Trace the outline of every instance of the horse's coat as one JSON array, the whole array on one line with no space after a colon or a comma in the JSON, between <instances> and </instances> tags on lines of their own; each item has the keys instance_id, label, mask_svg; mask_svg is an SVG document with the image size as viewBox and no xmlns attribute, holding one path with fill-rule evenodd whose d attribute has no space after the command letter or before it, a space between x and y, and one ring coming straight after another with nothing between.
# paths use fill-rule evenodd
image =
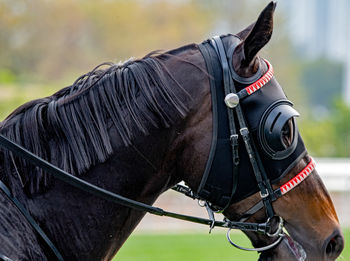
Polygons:
<instances>
[{"instance_id":1,"label":"horse's coat","mask_svg":"<svg viewBox=\"0 0 350 261\"><path fill-rule=\"evenodd\" d=\"M183 179L194 191L198 188L208 156L211 141L212 121L209 81L211 76L206 73L204 60L196 45L189 45L157 56L148 56L141 60L128 62L122 66L112 65L106 70L96 70L80 78L72 85L49 97L33 101L20 107L1 124L0 132L42 157L68 171L83 177L86 181L123 196L150 204L164 191ZM110 260L121 246L141 219L144 213L124 207L111 204L56 180L48 180L44 173L4 151L1 155L2 165L0 179L10 187L13 193L24 205L61 252L66 260ZM290 249L292 238L304 249L309 260L335 260L342 250L344 243L335 211L329 195L315 172L301 184L273 204L276 213L286 220L286 227L290 235L274 249L262 254L260 260L295 260L297 255ZM0 252L15 260L52 260L47 250L23 217L0 191ZM272 34L275 3L270 3L260 15L256 23L238 34L242 40L232 55L232 66L240 77L250 77L258 70L260 63L257 53L269 40ZM247 199L231 205L225 210L224 215L232 220L243 213L259 199L259 195L255 194ZM276 186L280 185L293 177L308 164L309 160L306 155ZM266 245L270 239L255 233L246 233L255 247ZM251 218L252 223L265 220L265 213L261 211Z\"/></svg>"}]
</instances>

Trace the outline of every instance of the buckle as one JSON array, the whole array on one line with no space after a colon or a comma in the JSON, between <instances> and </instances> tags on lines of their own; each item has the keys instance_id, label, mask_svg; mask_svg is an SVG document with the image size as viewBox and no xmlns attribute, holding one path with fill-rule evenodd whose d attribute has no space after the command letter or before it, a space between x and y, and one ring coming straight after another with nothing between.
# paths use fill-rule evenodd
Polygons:
<instances>
[{"instance_id":1,"label":"buckle","mask_svg":"<svg viewBox=\"0 0 350 261\"><path fill-rule=\"evenodd\" d=\"M209 234L210 234L212 230L215 226L215 221L216 223L215 219L214 212L210 207L207 201L203 200L198 200L198 205L201 207L205 207L209 217L209 219L211 222L209 225Z\"/></svg>"},{"instance_id":2,"label":"buckle","mask_svg":"<svg viewBox=\"0 0 350 261\"><path fill-rule=\"evenodd\" d=\"M231 145L234 146L238 146L238 134L232 134L230 137Z\"/></svg>"},{"instance_id":3,"label":"buckle","mask_svg":"<svg viewBox=\"0 0 350 261\"><path fill-rule=\"evenodd\" d=\"M215 218L213 210L212 210L207 202L205 203L205 207L207 211L209 218L211 221L210 227L209 230L209 234L210 234L215 225Z\"/></svg>"},{"instance_id":4,"label":"buckle","mask_svg":"<svg viewBox=\"0 0 350 261\"><path fill-rule=\"evenodd\" d=\"M239 145L238 140L239 137L238 134L232 134L230 137L231 147L232 145L233 151L233 161L236 166L239 164L239 160L238 143Z\"/></svg>"},{"instance_id":5,"label":"buckle","mask_svg":"<svg viewBox=\"0 0 350 261\"><path fill-rule=\"evenodd\" d=\"M259 192L261 198L263 199L268 197L269 195L269 193L267 189L266 188L264 192L260 191Z\"/></svg>"}]
</instances>

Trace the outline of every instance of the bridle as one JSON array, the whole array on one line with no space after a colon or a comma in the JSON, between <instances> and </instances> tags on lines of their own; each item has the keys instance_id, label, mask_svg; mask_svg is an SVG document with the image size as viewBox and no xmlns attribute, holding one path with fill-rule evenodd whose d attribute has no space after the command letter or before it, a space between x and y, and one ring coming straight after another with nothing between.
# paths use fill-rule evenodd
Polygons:
<instances>
[{"instance_id":1,"label":"bridle","mask_svg":"<svg viewBox=\"0 0 350 261\"><path fill-rule=\"evenodd\" d=\"M210 226L210 230L215 227L219 227L228 228L227 237L228 241L234 246L242 250L257 251L261 252L272 248L278 245L284 237L283 226L283 217L276 216L272 206L272 202L278 199L299 184L307 177L311 174L315 167L315 163L312 159L308 164L301 172L278 189L273 190L271 184L263 170L261 169L262 163L252 140L239 102L246 97L254 93L261 88L272 78L273 74L272 66L266 61L269 70L258 80L237 93L235 88L230 72L223 44L220 37L215 37L209 42L215 49L222 64L224 81L225 97L229 117L230 127L233 165L237 166L239 163L239 157L237 147L237 140L240 133L244 141L246 149L250 157L250 162L253 168L258 187L260 192L261 200L243 214L239 221L232 221L225 218L222 222L215 220L213 212L218 209L204 198L200 190L196 193L186 186L180 185L176 185L173 189L194 199L203 200L209 215L209 219L170 212L165 210L130 199L103 189L96 186L70 174L60 169L34 154L0 134L0 146L12 152L17 156L22 158L42 169L47 173L52 175L56 178L79 189L111 202L138 210L148 212L155 215L162 216L166 216L191 222L208 225ZM272 244L259 248L247 248L241 247L234 243L230 238L230 233L231 229L238 229L244 231L258 232L272 238L278 237ZM64 260L59 251L31 216L28 211L12 194L5 184L0 181L0 188L17 207L50 249L53 255L60 261ZM267 216L267 221L263 223L255 223L245 222L264 206ZM277 229L272 232L272 219L277 219L278 222ZM238 121L239 129L239 133L237 133L233 114L235 111ZM232 199L227 200L225 207L219 210L224 211L230 203ZM11 260L0 253L0 260ZM200 46L202 54L206 53L206 49Z\"/></svg>"},{"instance_id":2,"label":"bridle","mask_svg":"<svg viewBox=\"0 0 350 261\"><path fill-rule=\"evenodd\" d=\"M215 79L211 79L210 85L212 94L213 126L213 139L208 162L197 193L197 198L201 200L206 200L204 205L207 209L209 217L213 217L212 210L222 212L232 203L235 191L235 184L233 184L224 191L218 190L221 195L221 199L211 195L218 192L217 186L225 186L217 180L217 176L210 180L208 178L212 162L215 161L215 152L216 141L218 134L216 118L220 107L224 107L222 101L217 101L217 97L224 97L227 112L229 135L231 151L232 170L233 182L237 175L240 158L238 150L238 139L240 134L243 140L256 180L261 200L242 215L239 221L244 222L248 220L251 216L264 207L266 212L267 219L265 223L268 224L276 217L278 222L277 229L273 232L265 230L263 234L271 238L278 237L274 242L269 245L258 248L247 248L239 246L230 239L230 228L227 233L227 238L230 244L242 250L261 252L272 248L278 245L284 236L283 228L284 224L283 218L276 215L272 206L273 202L299 184L314 170L315 164L312 159L304 169L295 177L276 190L272 190L272 185L267 175L255 143L250 133L241 104L242 100L255 93L267 84L273 78L273 69L270 63L266 59L267 70L261 77L238 92L236 91L235 81L239 76L235 72L227 57L232 57L235 49L241 40L235 35L228 51L226 51L221 37L216 36L198 46L205 60L207 69L209 74L217 76L213 62L213 52L217 56L221 66L223 80L218 85ZM282 159L291 154L291 150L295 149L297 145L297 139L294 139L291 146L283 152L275 152L268 151L273 159ZM282 103L278 101L269 106L270 110L274 110L278 104ZM285 116L286 118L297 115L289 112ZM277 118L266 116L267 119L276 121ZM221 108L221 114L226 109ZM273 113L280 113L279 109L276 111ZM210 201L214 198L215 202ZM285 121L279 121L281 124ZM224 94L220 93L224 90Z\"/></svg>"}]
</instances>

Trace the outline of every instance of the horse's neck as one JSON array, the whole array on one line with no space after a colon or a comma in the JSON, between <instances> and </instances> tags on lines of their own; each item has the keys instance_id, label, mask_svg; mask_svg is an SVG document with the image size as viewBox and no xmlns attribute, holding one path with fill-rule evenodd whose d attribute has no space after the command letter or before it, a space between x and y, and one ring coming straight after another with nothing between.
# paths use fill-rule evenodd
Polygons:
<instances>
[{"instance_id":1,"label":"horse's neck","mask_svg":"<svg viewBox=\"0 0 350 261\"><path fill-rule=\"evenodd\" d=\"M36 196L34 200L29 200L28 205L35 217L43 226L64 256L68 256L72 260L109 260L121 246L144 215L144 213L104 201L56 180L53 188L43 195ZM119 150L106 162L96 166L83 176L84 179L96 185L129 198L147 203L152 204L161 193L184 177L179 174L179 167L178 163L184 141L182 137L186 126L186 120L179 120L171 128L151 130L149 136L134 140L133 145ZM198 70L188 63L186 68L168 65L173 68L176 79L193 98L186 98L191 110L195 110L193 103L203 98L204 91L199 88L204 75L196 79L187 72L192 69L198 73ZM112 127L110 135L116 135ZM193 95L195 86L197 90L196 96ZM169 64L173 63L169 60Z\"/></svg>"},{"instance_id":2,"label":"horse's neck","mask_svg":"<svg viewBox=\"0 0 350 261\"><path fill-rule=\"evenodd\" d=\"M38 241L37 236L29 223L24 217L13 203L7 197L4 192L0 191L0 229L1 227L0 236L0 253L5 256L13 260L36 260L45 261L49 259L45 254Z\"/></svg>"},{"instance_id":3,"label":"horse's neck","mask_svg":"<svg viewBox=\"0 0 350 261\"><path fill-rule=\"evenodd\" d=\"M105 201L89 194L81 191L59 181L55 180L54 186L44 194L35 196L35 200L28 200L27 205L35 217L64 256L68 257L72 260L109 260L121 246L134 229L145 213ZM142 145L136 143L114 154L108 161L93 168L82 177L89 182L105 189L132 199L152 204L159 195L163 191L173 183L169 170L162 167L168 152L167 144L173 132L170 128L166 130L161 130L146 138Z\"/></svg>"}]
</instances>

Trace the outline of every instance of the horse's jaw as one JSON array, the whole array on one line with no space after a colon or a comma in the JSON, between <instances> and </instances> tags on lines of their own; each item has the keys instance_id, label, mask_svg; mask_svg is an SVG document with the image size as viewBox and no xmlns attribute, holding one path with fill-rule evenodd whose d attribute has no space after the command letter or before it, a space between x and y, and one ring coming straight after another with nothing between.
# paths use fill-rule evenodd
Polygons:
<instances>
[{"instance_id":1,"label":"horse's jaw","mask_svg":"<svg viewBox=\"0 0 350 261\"><path fill-rule=\"evenodd\" d=\"M296 260L301 261L302 261L306 260L307 256L305 251L301 245L296 241L291 238L290 236L286 235L285 236L281 243L286 245L290 250L290 251L296 258Z\"/></svg>"},{"instance_id":2,"label":"horse's jaw","mask_svg":"<svg viewBox=\"0 0 350 261\"><path fill-rule=\"evenodd\" d=\"M296 241L292 239L289 235L285 234L284 233L284 237L282 240L280 244L273 249L272 250L261 253L260 258L259 256L259 261L275 261L279 260L290 261L302 261L307 260L307 255L303 247Z\"/></svg>"}]
</instances>

